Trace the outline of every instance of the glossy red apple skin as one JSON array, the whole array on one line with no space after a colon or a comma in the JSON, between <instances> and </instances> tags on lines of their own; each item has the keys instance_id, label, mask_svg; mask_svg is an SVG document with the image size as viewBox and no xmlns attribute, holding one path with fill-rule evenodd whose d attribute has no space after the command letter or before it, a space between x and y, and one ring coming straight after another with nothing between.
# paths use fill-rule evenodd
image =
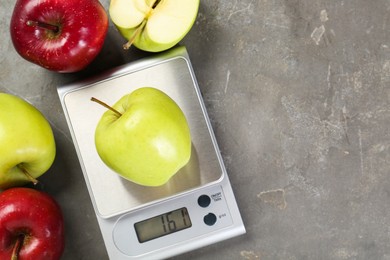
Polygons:
<instances>
[{"instance_id":1,"label":"glossy red apple skin","mask_svg":"<svg viewBox=\"0 0 390 260\"><path fill-rule=\"evenodd\" d=\"M65 73L76 72L83 69L92 62L102 49L108 28L108 17L104 8L98 0L17 0L14 9L11 20L10 27L11 38L15 48L20 55L27 60L43 67L49 70ZM32 26L28 25L28 21L44 23L58 26L59 31L57 32L37 26Z\"/></svg>"},{"instance_id":2,"label":"glossy red apple skin","mask_svg":"<svg viewBox=\"0 0 390 260\"><path fill-rule=\"evenodd\" d=\"M64 228L62 212L60 208L54 199L44 192L29 188L17 187L19 188L11 188L0 193L0 259L11 259L17 238L21 235L25 236L19 252L18 260L59 260L64 250Z\"/></svg>"}]
</instances>

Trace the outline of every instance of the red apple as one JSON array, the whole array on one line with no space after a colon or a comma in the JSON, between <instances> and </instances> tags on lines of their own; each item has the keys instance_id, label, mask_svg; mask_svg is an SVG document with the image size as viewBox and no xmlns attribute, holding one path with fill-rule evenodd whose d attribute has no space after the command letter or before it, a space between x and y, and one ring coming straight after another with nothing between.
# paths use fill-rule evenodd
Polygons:
<instances>
[{"instance_id":1,"label":"red apple","mask_svg":"<svg viewBox=\"0 0 390 260\"><path fill-rule=\"evenodd\" d=\"M0 259L37 260L59 260L64 249L64 230L63 217L60 208L53 198L44 192L29 188L17 187L19 188L11 188L0 193Z\"/></svg>"},{"instance_id":2,"label":"red apple","mask_svg":"<svg viewBox=\"0 0 390 260\"><path fill-rule=\"evenodd\" d=\"M98 0L17 0L11 20L10 27L11 38L15 48L20 55L27 60L43 67L47 69L63 73L74 72L84 69L87 65L91 63L101 50L108 30L108 17L104 8Z\"/></svg>"}]
</instances>

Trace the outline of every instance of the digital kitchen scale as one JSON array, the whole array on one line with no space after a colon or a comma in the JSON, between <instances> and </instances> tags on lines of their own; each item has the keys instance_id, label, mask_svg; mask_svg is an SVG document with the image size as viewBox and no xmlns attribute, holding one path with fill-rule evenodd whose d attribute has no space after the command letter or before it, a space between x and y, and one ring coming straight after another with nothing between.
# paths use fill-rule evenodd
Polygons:
<instances>
[{"instance_id":1,"label":"digital kitchen scale","mask_svg":"<svg viewBox=\"0 0 390 260\"><path fill-rule=\"evenodd\" d=\"M234 196L205 108L186 49L182 46L169 51L122 66L89 80L58 87L58 92L61 102L79 159L109 257L113 260L138 259L161 259L173 256L245 233L245 229ZM95 97L109 104L114 104L123 96L138 88L147 86L160 89L172 98L184 112L190 127L192 142L192 153L189 163L183 168L165 185L158 187L147 187L138 185L124 179L107 167L99 157L95 148L94 137L95 128L102 115L107 109L94 102L90 101L91 97Z\"/></svg>"}]
</instances>

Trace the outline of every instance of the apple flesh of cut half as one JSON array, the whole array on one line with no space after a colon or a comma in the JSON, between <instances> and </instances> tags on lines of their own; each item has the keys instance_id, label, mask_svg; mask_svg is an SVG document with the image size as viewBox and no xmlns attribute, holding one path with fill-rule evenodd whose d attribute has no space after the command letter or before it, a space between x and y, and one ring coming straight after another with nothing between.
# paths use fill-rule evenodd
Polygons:
<instances>
[{"instance_id":1,"label":"apple flesh of cut half","mask_svg":"<svg viewBox=\"0 0 390 260\"><path fill-rule=\"evenodd\" d=\"M200 0L111 0L109 10L110 18L116 26L123 37L127 39L128 43L124 45L125 49L129 48L132 44L136 47L142 50L152 52L159 52L171 48L181 40L189 32L195 21L197 16Z\"/></svg>"}]
</instances>

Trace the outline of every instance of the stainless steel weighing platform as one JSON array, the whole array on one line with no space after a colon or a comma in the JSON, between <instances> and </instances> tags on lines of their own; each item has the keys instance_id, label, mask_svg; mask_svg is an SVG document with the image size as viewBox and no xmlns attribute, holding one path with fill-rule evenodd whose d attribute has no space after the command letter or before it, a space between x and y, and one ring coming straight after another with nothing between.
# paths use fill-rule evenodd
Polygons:
<instances>
[{"instance_id":1,"label":"stainless steel weighing platform","mask_svg":"<svg viewBox=\"0 0 390 260\"><path fill-rule=\"evenodd\" d=\"M169 51L122 66L89 80L58 87L58 92L83 172L109 257L114 260L127 259L162 259L201 247L245 233L245 229L229 181L190 61L185 47L178 47ZM190 127L192 142L192 154L189 163L183 168L165 185L158 187L144 187L124 179L108 168L101 160L96 151L94 141L94 132L98 122L107 109L89 100L94 96L109 104L114 104L123 96L138 88L146 86L157 88L169 95L182 108Z\"/></svg>"}]
</instances>

